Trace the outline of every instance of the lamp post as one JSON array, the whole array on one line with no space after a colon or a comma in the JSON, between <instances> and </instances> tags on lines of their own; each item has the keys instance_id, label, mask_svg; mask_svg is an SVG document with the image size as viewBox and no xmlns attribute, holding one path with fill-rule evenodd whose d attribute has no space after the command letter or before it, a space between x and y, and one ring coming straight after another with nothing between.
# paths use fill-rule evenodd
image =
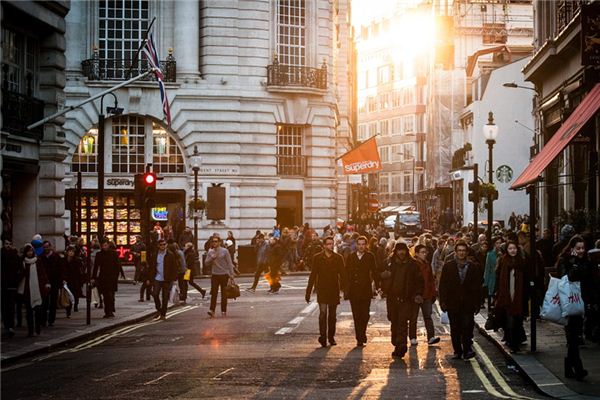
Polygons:
<instances>
[{"instance_id":1,"label":"lamp post","mask_svg":"<svg viewBox=\"0 0 600 400\"><path fill-rule=\"evenodd\" d=\"M98 117L98 175L97 180L98 202L98 237L101 242L104 236L104 186L105 166L105 162L104 158L105 154L105 117L103 113L103 103L104 97L108 94L112 95L114 100L114 107L107 107L106 112L110 115L119 115L123 112L123 108L118 108L118 101L116 96L112 91L101 96L100 105L100 113Z\"/></svg>"},{"instance_id":2,"label":"lamp post","mask_svg":"<svg viewBox=\"0 0 600 400\"><path fill-rule=\"evenodd\" d=\"M488 182L491 186L493 183L493 146L495 143L496 138L498 134L498 126L494 124L493 112L488 112L488 124L483 126L483 134L486 140L488 147ZM493 219L493 199L490 192L488 192L487 206L488 214L487 238L488 244L491 244Z\"/></svg>"},{"instance_id":3,"label":"lamp post","mask_svg":"<svg viewBox=\"0 0 600 400\"><path fill-rule=\"evenodd\" d=\"M194 247L197 252L198 250L198 210L197 212L196 207L198 200L198 175L202 159L198 152L197 145L194 145L193 155L190 159L190 166L194 173L194 207L193 211L194 225Z\"/></svg>"}]
</instances>

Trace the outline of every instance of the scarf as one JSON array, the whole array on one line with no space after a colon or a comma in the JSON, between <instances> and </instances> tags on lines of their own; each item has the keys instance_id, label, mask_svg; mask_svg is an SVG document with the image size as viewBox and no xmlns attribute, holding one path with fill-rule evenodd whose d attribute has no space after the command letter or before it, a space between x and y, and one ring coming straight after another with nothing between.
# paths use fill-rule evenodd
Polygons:
<instances>
[{"instance_id":1,"label":"scarf","mask_svg":"<svg viewBox=\"0 0 600 400\"><path fill-rule=\"evenodd\" d=\"M37 257L29 258L25 257L23 261L23 265L26 271L29 265L29 297L30 303L32 308L38 306L42 306L42 296L40 290L38 275L37 270ZM20 284L18 292L21 294L24 294L26 282L27 277L24 277Z\"/></svg>"}]
</instances>

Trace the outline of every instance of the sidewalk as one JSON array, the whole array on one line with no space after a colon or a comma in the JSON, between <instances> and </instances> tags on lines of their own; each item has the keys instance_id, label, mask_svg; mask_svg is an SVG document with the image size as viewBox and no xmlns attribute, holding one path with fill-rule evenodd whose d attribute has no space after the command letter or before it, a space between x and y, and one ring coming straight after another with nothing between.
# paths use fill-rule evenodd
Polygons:
<instances>
[{"instance_id":1,"label":"sidewalk","mask_svg":"<svg viewBox=\"0 0 600 400\"><path fill-rule=\"evenodd\" d=\"M0 357L3 367L9 363L25 357L50 350L76 340L80 340L113 328L137 322L154 315L156 311L153 300L138 303L140 284L133 285L131 280L120 281L115 303L116 307L115 318L109 319L103 319L104 311L91 305L91 324L86 326L86 299L81 297L78 312L73 312L70 319L66 319L66 311L58 308L56 320L53 327L43 327L40 336L27 337L27 330L25 312L23 310L23 327L15 329L15 334L13 338L2 337L1 344L1 353Z\"/></svg>"},{"instance_id":2,"label":"sidewalk","mask_svg":"<svg viewBox=\"0 0 600 400\"><path fill-rule=\"evenodd\" d=\"M588 370L589 374L582 382L564 377L564 358L567 352L564 330L562 326L547 321L539 320L536 325L537 341L537 353L529 353L529 340L522 348L522 352L515 354L511 354L508 348L501 342L502 334L494 331L486 331L484 327L487 317L487 309L482 309L475 318L475 322L479 330L499 347L504 354L515 363L520 370L525 373L536 387L543 393L554 398L563 399L599 399L600 393L600 345L589 341L584 345L580 347L581 357L583 361L584 368ZM528 340L530 339L530 321L526 321L524 325Z\"/></svg>"}]
</instances>

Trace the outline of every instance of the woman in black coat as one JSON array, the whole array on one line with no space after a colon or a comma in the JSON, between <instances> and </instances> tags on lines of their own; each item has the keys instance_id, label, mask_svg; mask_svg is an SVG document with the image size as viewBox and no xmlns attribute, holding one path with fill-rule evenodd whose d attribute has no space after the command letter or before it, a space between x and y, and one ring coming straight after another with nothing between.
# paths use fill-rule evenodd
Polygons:
<instances>
[{"instance_id":1,"label":"woman in black coat","mask_svg":"<svg viewBox=\"0 0 600 400\"><path fill-rule=\"evenodd\" d=\"M74 296L74 304L69 305L66 310L67 318L70 318L72 308L76 312L78 312L79 299L82 295L83 271L83 264L81 259L76 256L76 249L74 246L70 246L65 251L66 255L63 266L63 275L65 278L66 283L69 290Z\"/></svg>"},{"instance_id":2,"label":"woman in black coat","mask_svg":"<svg viewBox=\"0 0 600 400\"><path fill-rule=\"evenodd\" d=\"M585 242L581 236L573 236L566 247L562 251L557 262L558 277L568 276L569 281L574 282L581 282L581 291L584 304L587 304L592 293L589 292L589 283L593 280L591 279L592 265L586 257ZM567 339L567 356L564 360L565 377L581 380L588 375L588 371L583 368L579 350L579 342L583 332L583 317L579 316L569 316L567 324L565 328Z\"/></svg>"}]
</instances>

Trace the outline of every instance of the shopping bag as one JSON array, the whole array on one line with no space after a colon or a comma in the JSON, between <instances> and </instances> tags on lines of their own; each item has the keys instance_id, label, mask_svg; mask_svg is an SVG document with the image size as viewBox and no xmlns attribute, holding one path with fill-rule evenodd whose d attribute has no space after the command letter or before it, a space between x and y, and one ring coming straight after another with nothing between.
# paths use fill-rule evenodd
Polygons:
<instances>
[{"instance_id":1,"label":"shopping bag","mask_svg":"<svg viewBox=\"0 0 600 400\"><path fill-rule=\"evenodd\" d=\"M169 301L174 304L178 304L180 296L180 292L179 287L177 283L176 283L171 286Z\"/></svg>"},{"instance_id":2,"label":"shopping bag","mask_svg":"<svg viewBox=\"0 0 600 400\"><path fill-rule=\"evenodd\" d=\"M92 302L96 307L100 302L100 298L99 291L97 287L93 287L91 292L92 296Z\"/></svg>"},{"instance_id":3,"label":"shopping bag","mask_svg":"<svg viewBox=\"0 0 600 400\"><path fill-rule=\"evenodd\" d=\"M441 313L440 318L442 324L449 325L450 322L449 321L448 313L444 311L444 312Z\"/></svg>"},{"instance_id":4,"label":"shopping bag","mask_svg":"<svg viewBox=\"0 0 600 400\"><path fill-rule=\"evenodd\" d=\"M191 277L191 274L192 270L188 268L187 270L186 268L186 271L184 275L184 279L185 281L189 281Z\"/></svg>"},{"instance_id":5,"label":"shopping bag","mask_svg":"<svg viewBox=\"0 0 600 400\"><path fill-rule=\"evenodd\" d=\"M65 291L69 298L69 302L72 304L75 303L75 298L72 292L71 292L66 284L64 284L63 287L64 291Z\"/></svg>"},{"instance_id":6,"label":"shopping bag","mask_svg":"<svg viewBox=\"0 0 600 400\"><path fill-rule=\"evenodd\" d=\"M57 301L57 308L68 308L71 304L67 290L63 287L59 289L59 291Z\"/></svg>"},{"instance_id":7,"label":"shopping bag","mask_svg":"<svg viewBox=\"0 0 600 400\"><path fill-rule=\"evenodd\" d=\"M240 296L240 290L239 285L236 284L233 278L230 278L227 285L226 290L226 297L229 299L235 299Z\"/></svg>"},{"instance_id":8,"label":"shopping bag","mask_svg":"<svg viewBox=\"0 0 600 400\"><path fill-rule=\"evenodd\" d=\"M585 312L585 308L581 294L580 281L573 282L569 281L568 276L564 275L561 279L558 285L558 289L560 300L560 305L562 312L562 317L577 316L584 316Z\"/></svg>"},{"instance_id":9,"label":"shopping bag","mask_svg":"<svg viewBox=\"0 0 600 400\"><path fill-rule=\"evenodd\" d=\"M559 293L559 289L558 289L560 280L554 277L550 277L548 288L545 295L540 316L543 319L560 324L566 325L567 321L562 315L561 305Z\"/></svg>"}]
</instances>

